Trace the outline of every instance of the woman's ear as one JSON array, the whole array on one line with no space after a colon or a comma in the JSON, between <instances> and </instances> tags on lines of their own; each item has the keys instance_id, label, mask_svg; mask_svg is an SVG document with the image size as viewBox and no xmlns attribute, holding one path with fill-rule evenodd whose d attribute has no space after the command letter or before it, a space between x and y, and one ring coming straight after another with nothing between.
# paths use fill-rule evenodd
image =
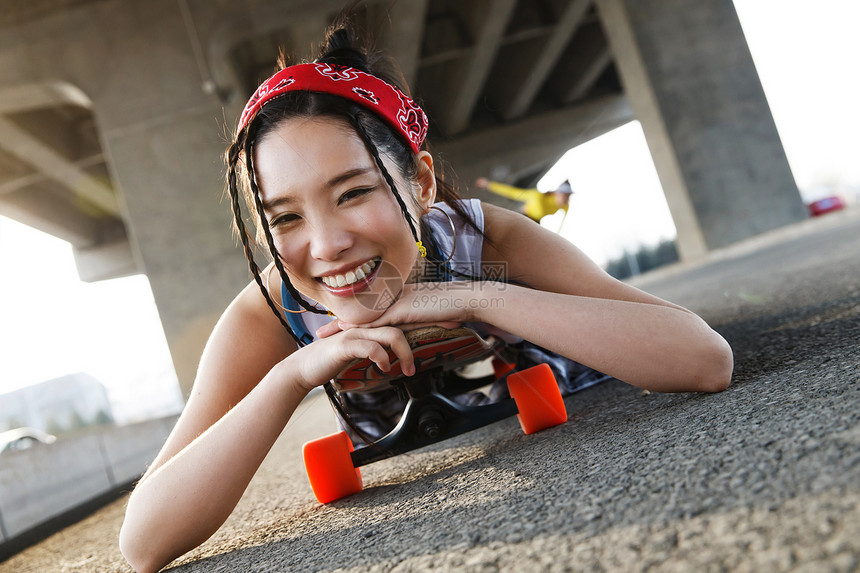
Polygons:
<instances>
[{"instance_id":1,"label":"woman's ear","mask_svg":"<svg viewBox=\"0 0 860 573\"><path fill-rule=\"evenodd\" d=\"M437 189L436 180L432 156L426 151L420 151L417 157L418 165L417 180L418 186L416 198L422 210L422 214L428 212L431 206L435 202Z\"/></svg>"}]
</instances>

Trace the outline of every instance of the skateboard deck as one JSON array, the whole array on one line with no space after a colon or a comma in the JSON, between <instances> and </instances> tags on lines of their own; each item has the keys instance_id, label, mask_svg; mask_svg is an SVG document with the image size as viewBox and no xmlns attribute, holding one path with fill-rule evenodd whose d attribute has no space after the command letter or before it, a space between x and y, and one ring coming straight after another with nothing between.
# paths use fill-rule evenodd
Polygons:
<instances>
[{"instance_id":1,"label":"skateboard deck","mask_svg":"<svg viewBox=\"0 0 860 573\"><path fill-rule=\"evenodd\" d=\"M417 379L422 373L432 370L446 372L495 355L503 342L492 337L483 338L474 330L464 327L449 329L438 327L427 327L407 332L407 340L412 348L415 364L415 374L407 378ZM334 388L340 392L370 392L389 388L392 381L404 378L400 362L393 353L389 352L391 367L388 372L381 371L375 363L368 359L357 359L350 364L333 379Z\"/></svg>"}]
</instances>

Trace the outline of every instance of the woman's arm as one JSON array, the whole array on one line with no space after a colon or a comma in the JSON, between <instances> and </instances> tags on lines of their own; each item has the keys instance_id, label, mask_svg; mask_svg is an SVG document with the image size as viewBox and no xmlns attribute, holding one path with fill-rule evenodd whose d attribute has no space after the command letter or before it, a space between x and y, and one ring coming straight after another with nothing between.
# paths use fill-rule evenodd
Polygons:
<instances>
[{"instance_id":1,"label":"woman's arm","mask_svg":"<svg viewBox=\"0 0 860 573\"><path fill-rule=\"evenodd\" d=\"M607 274L567 240L506 210L484 204L486 232L491 241L484 243L484 264L502 263L507 266L508 277L528 285L531 289L508 285L497 285L483 295L497 298L495 304L478 305L474 319L492 324L631 384L658 391L719 391L729 386L733 364L732 352L725 340L694 313L616 280Z\"/></svg>"},{"instance_id":2,"label":"woman's arm","mask_svg":"<svg viewBox=\"0 0 860 573\"><path fill-rule=\"evenodd\" d=\"M475 320L489 323L621 380L640 387L661 392L704 391L721 391L729 385L732 368L732 354L726 342L694 314L663 305L553 293L514 286L508 286L491 296L498 297L499 303L486 307L479 306L475 314Z\"/></svg>"},{"instance_id":3,"label":"woman's arm","mask_svg":"<svg viewBox=\"0 0 860 573\"><path fill-rule=\"evenodd\" d=\"M120 536L120 547L127 560L138 571L155 571L207 539L229 516L260 464L304 394L288 363L280 362L296 349L269 310L268 318L256 300L262 298L253 283L236 298L218 322L203 354L191 396L168 440L131 495Z\"/></svg>"},{"instance_id":4,"label":"woman's arm","mask_svg":"<svg viewBox=\"0 0 860 573\"><path fill-rule=\"evenodd\" d=\"M510 211L484 204L486 240L483 253L484 269L498 275L498 265L503 265L508 278L528 286L490 282L466 283L431 283L407 285L400 299L376 321L366 326L374 327L386 324L422 324L453 320L486 322L633 385L662 392L685 391L720 391L729 385L733 365L732 352L725 340L694 313L613 279L565 239ZM342 329L356 326L340 323Z\"/></svg>"},{"instance_id":5,"label":"woman's arm","mask_svg":"<svg viewBox=\"0 0 860 573\"><path fill-rule=\"evenodd\" d=\"M223 315L206 346L191 396L177 424L160 453L131 495L120 535L120 547L127 560L138 572L155 571L209 538L223 523L235 507L253 476L300 402L313 387L324 383L354 357L370 357L385 371L389 366L387 349L391 348L406 365L411 362L411 353L402 332L395 328L370 329L321 341L297 351L282 326L263 302L253 283L240 294Z\"/></svg>"}]
</instances>

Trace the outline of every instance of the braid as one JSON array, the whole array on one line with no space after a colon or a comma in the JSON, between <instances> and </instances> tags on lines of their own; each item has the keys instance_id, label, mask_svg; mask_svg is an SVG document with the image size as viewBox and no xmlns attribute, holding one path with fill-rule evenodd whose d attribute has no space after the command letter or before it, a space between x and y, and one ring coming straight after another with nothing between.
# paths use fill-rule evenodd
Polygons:
<instances>
[{"instance_id":1,"label":"braid","mask_svg":"<svg viewBox=\"0 0 860 573\"><path fill-rule=\"evenodd\" d=\"M353 125L365 144L374 159L384 178L390 187L410 228L416 243L420 239L413 224L414 219L408 210L400 194L397 190L392 177L382 162L381 157L376 146L363 126L356 115L350 113L350 118ZM426 259L438 269L449 273L455 276L472 281L481 281L482 279L469 274L462 273L444 264L428 255ZM462 217L483 234L474 224L470 217L463 213ZM453 208L457 211L463 211L454 203ZM428 240L433 240L426 234L423 236L428 236Z\"/></svg>"},{"instance_id":2,"label":"braid","mask_svg":"<svg viewBox=\"0 0 860 573\"><path fill-rule=\"evenodd\" d=\"M238 135L236 140L229 148L227 153L228 163L228 187L234 219L252 275L268 305L285 329L300 349L304 345L285 320L281 311L277 308L261 278L259 268L255 261L248 238L248 234L241 213L236 172L240 148L244 147L246 158L251 158L247 165L255 202L275 264L290 294L305 307L304 301L288 280L273 243L273 238L263 215L261 202L255 180L250 140L246 132ZM339 416L356 435L368 445L372 445L374 440L355 424L339 398L330 380L323 385L328 399ZM322 312L317 309L311 308L312 312Z\"/></svg>"},{"instance_id":3,"label":"braid","mask_svg":"<svg viewBox=\"0 0 860 573\"><path fill-rule=\"evenodd\" d=\"M356 115L350 114L351 122L362 139L387 183L392 191L409 226L415 241L419 242L419 237L413 221L413 217L409 212L405 203L400 194L397 190L393 179L383 163L377 148Z\"/></svg>"},{"instance_id":4,"label":"braid","mask_svg":"<svg viewBox=\"0 0 860 573\"><path fill-rule=\"evenodd\" d=\"M235 223L241 239L246 257L252 274L270 308L300 349L305 345L292 330L281 312L273 302L266 286L264 286L248 238L248 234L240 211L236 171L240 148L244 147L249 180L255 203L273 260L291 296L303 306L313 312L322 313L323 311L308 306L289 280L277 253L272 236L264 215L257 185L256 185L252 151L251 139L247 130L238 136L228 150L228 186ZM339 416L356 435L370 447L375 441L356 424L346 410L330 380L323 385L328 399Z\"/></svg>"},{"instance_id":5,"label":"braid","mask_svg":"<svg viewBox=\"0 0 860 573\"><path fill-rule=\"evenodd\" d=\"M239 236L242 243L245 256L248 261L250 271L261 291L268 305L275 314L281 324L300 347L302 343L289 326L282 315L276 307L268 291L261 280L259 268L255 261L248 238L248 234L243 220L239 203L239 196L236 179L236 165L238 158L241 138L237 138L236 143L232 144L228 150L228 188L231 201L231 207Z\"/></svg>"},{"instance_id":6,"label":"braid","mask_svg":"<svg viewBox=\"0 0 860 573\"><path fill-rule=\"evenodd\" d=\"M327 314L329 313L308 304L292 284L288 277L276 248L272 234L266 219L256 179L253 156L253 133L249 133L246 138L244 147L248 178L257 212L271 256L283 283L294 300L306 310L318 314Z\"/></svg>"}]
</instances>

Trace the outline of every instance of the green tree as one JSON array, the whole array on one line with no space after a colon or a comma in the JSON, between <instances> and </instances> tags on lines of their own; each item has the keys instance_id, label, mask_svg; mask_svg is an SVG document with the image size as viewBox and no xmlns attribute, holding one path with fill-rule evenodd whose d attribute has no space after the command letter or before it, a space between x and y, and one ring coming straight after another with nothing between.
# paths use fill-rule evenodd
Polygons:
<instances>
[{"instance_id":1,"label":"green tree","mask_svg":"<svg viewBox=\"0 0 860 573\"><path fill-rule=\"evenodd\" d=\"M620 257L609 261L605 268L608 274L618 279L624 279L632 276L634 266L638 262L639 271L643 273L665 265L677 262L679 258L674 240L665 240L654 246L643 246L635 253L626 253ZM635 259L635 263L629 259Z\"/></svg>"}]
</instances>

